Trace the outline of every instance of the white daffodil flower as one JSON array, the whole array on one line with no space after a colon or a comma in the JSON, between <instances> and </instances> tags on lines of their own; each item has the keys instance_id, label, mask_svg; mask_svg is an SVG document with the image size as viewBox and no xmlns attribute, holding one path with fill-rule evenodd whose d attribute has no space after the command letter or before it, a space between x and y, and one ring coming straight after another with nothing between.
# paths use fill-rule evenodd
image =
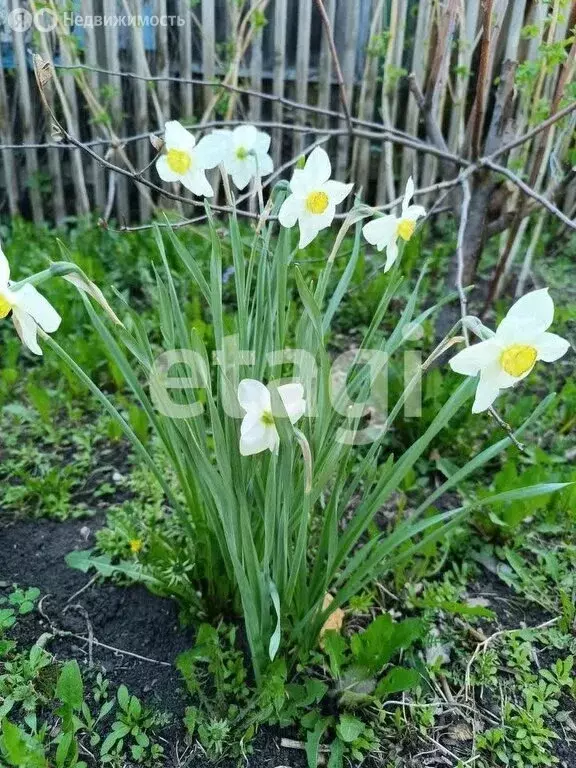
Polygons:
<instances>
[{"instance_id":1,"label":"white daffodil flower","mask_svg":"<svg viewBox=\"0 0 576 768\"><path fill-rule=\"evenodd\" d=\"M12 320L16 330L23 344L32 352L37 355L42 355L42 351L37 342L37 331L39 327L47 333L54 333L58 328L62 319L49 302L41 295L33 285L27 284L16 290L12 290L10 286L10 266L0 246L0 320L6 317L12 311Z\"/></svg>"},{"instance_id":2,"label":"white daffodil flower","mask_svg":"<svg viewBox=\"0 0 576 768\"><path fill-rule=\"evenodd\" d=\"M279 445L279 437L272 412L271 394L268 388L262 383L253 379L244 379L239 383L238 392L239 403L246 413L241 424L240 453L244 456L253 455L268 449L272 452L277 452ZM297 382L279 386L277 390L291 423L295 424L304 414L306 405L303 386Z\"/></svg>"},{"instance_id":3,"label":"white daffodil flower","mask_svg":"<svg viewBox=\"0 0 576 768\"><path fill-rule=\"evenodd\" d=\"M271 157L268 153L271 139L267 133L258 130L252 125L242 125L232 130L215 130L212 135L221 141L222 150L221 161L237 188L241 190L245 189L253 178L269 175L273 170L273 162Z\"/></svg>"},{"instance_id":4,"label":"white daffodil flower","mask_svg":"<svg viewBox=\"0 0 576 768\"><path fill-rule=\"evenodd\" d=\"M450 366L455 372L470 376L480 376L472 411L478 413L489 409L501 390L513 386L529 374L537 361L552 362L563 356L571 346L568 341L557 335L546 331L553 322L554 304L546 288L527 293L514 304L491 337L460 352L450 360Z\"/></svg>"},{"instance_id":5,"label":"white daffodil flower","mask_svg":"<svg viewBox=\"0 0 576 768\"><path fill-rule=\"evenodd\" d=\"M161 155L156 162L156 168L161 180L168 182L179 182L192 193L199 196L212 196L214 192L206 177L205 171L218 165L221 159L219 143L210 136L203 137L196 145L195 137L178 122L173 120L166 123L164 138L166 153Z\"/></svg>"},{"instance_id":6,"label":"white daffodil flower","mask_svg":"<svg viewBox=\"0 0 576 768\"><path fill-rule=\"evenodd\" d=\"M414 233L418 219L426 215L425 207L409 204L414 194L414 183L411 176L407 181L400 218L392 214L375 218L365 224L362 231L366 240L380 251L386 248L386 260L384 272L387 272L394 264L398 256L398 239L408 242Z\"/></svg>"},{"instance_id":7,"label":"white daffodil flower","mask_svg":"<svg viewBox=\"0 0 576 768\"><path fill-rule=\"evenodd\" d=\"M304 248L315 238L319 231L330 226L335 216L335 207L343 201L352 189L353 185L330 180L331 166L327 153L318 146L310 154L303 169L295 169L290 184L291 195L285 200L279 211L279 222L283 226L291 229L298 221L300 229L299 248Z\"/></svg>"}]
</instances>

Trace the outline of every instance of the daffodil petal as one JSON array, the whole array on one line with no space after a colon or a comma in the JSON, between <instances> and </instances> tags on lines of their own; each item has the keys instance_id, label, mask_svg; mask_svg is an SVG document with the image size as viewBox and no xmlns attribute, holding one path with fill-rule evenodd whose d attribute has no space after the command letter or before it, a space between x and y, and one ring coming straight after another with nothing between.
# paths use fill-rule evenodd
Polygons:
<instances>
[{"instance_id":1,"label":"daffodil petal","mask_svg":"<svg viewBox=\"0 0 576 768\"><path fill-rule=\"evenodd\" d=\"M423 206L417 205L409 205L403 213L403 218L415 221L422 217L426 216L426 210Z\"/></svg>"},{"instance_id":2,"label":"daffodil petal","mask_svg":"<svg viewBox=\"0 0 576 768\"><path fill-rule=\"evenodd\" d=\"M414 185L413 178L410 176L407 181L405 192L402 204L402 211L404 215L408 207L410 202L414 195Z\"/></svg>"},{"instance_id":3,"label":"daffodil petal","mask_svg":"<svg viewBox=\"0 0 576 768\"><path fill-rule=\"evenodd\" d=\"M10 268L9 263L0 244L0 287L5 288L7 287L10 276Z\"/></svg>"},{"instance_id":4,"label":"daffodil petal","mask_svg":"<svg viewBox=\"0 0 576 768\"><path fill-rule=\"evenodd\" d=\"M15 329L23 344L33 353L41 356L43 353L37 342L37 331L38 327L33 318L20 308L14 306L12 317Z\"/></svg>"},{"instance_id":5,"label":"daffodil petal","mask_svg":"<svg viewBox=\"0 0 576 768\"><path fill-rule=\"evenodd\" d=\"M242 420L240 429L241 435L253 429L258 423L262 423L262 412L258 410L249 410L245 415Z\"/></svg>"},{"instance_id":6,"label":"daffodil petal","mask_svg":"<svg viewBox=\"0 0 576 768\"><path fill-rule=\"evenodd\" d=\"M255 171L253 163L253 158L250 157L243 161L235 161L233 172L231 174L232 179L237 189L242 190L246 188L250 182L250 181L255 175Z\"/></svg>"},{"instance_id":7,"label":"daffodil petal","mask_svg":"<svg viewBox=\"0 0 576 768\"><path fill-rule=\"evenodd\" d=\"M253 125L248 124L239 126L232 131L234 147L242 147L249 151L253 149L255 145L258 133L257 128Z\"/></svg>"},{"instance_id":8,"label":"daffodil petal","mask_svg":"<svg viewBox=\"0 0 576 768\"><path fill-rule=\"evenodd\" d=\"M214 194L213 189L206 177L204 170L198 169L192 169L182 176L180 180L184 187L197 196L203 196L210 197Z\"/></svg>"},{"instance_id":9,"label":"daffodil petal","mask_svg":"<svg viewBox=\"0 0 576 768\"><path fill-rule=\"evenodd\" d=\"M379 251L383 250L390 240L394 238L398 220L394 215L388 215L379 217L373 219L363 226L362 232L366 240L371 244L376 246Z\"/></svg>"},{"instance_id":10,"label":"daffodil petal","mask_svg":"<svg viewBox=\"0 0 576 768\"><path fill-rule=\"evenodd\" d=\"M293 194L288 197L284 202L281 207L278 214L278 218L281 225L288 228L294 227L302 210L302 201Z\"/></svg>"},{"instance_id":11,"label":"daffodil petal","mask_svg":"<svg viewBox=\"0 0 576 768\"><path fill-rule=\"evenodd\" d=\"M255 151L259 154L266 155L269 151L271 140L271 136L263 131L258 131L253 147Z\"/></svg>"},{"instance_id":12,"label":"daffodil petal","mask_svg":"<svg viewBox=\"0 0 576 768\"><path fill-rule=\"evenodd\" d=\"M331 164L328 155L324 149L320 147L316 147L310 154L307 159L305 166L303 170L306 177L309 181L317 186L321 185L328 181L331 175Z\"/></svg>"},{"instance_id":13,"label":"daffodil petal","mask_svg":"<svg viewBox=\"0 0 576 768\"><path fill-rule=\"evenodd\" d=\"M299 198L305 198L310 191L314 188L314 181L309 179L303 169L295 169L290 182L290 191Z\"/></svg>"},{"instance_id":14,"label":"daffodil petal","mask_svg":"<svg viewBox=\"0 0 576 768\"><path fill-rule=\"evenodd\" d=\"M163 181L168 182L176 182L180 180L181 176L173 171L168 164L166 155L161 155L156 162L156 169L158 174Z\"/></svg>"},{"instance_id":15,"label":"daffodil petal","mask_svg":"<svg viewBox=\"0 0 576 768\"><path fill-rule=\"evenodd\" d=\"M544 332L537 340L535 344L537 352L537 359L546 362L554 362L563 356L570 349L570 343L565 339L554 333Z\"/></svg>"},{"instance_id":16,"label":"daffodil petal","mask_svg":"<svg viewBox=\"0 0 576 768\"><path fill-rule=\"evenodd\" d=\"M480 378L476 392L474 402L472 408L472 413L480 413L486 411L493 403L499 395L499 388L491 381L484 381Z\"/></svg>"},{"instance_id":17,"label":"daffodil petal","mask_svg":"<svg viewBox=\"0 0 576 768\"><path fill-rule=\"evenodd\" d=\"M254 455L271 448L271 445L274 444L274 437L270 435L271 430L276 431L275 427L271 426L267 426L260 421L250 429L241 434L240 441L240 451L241 455L246 456Z\"/></svg>"},{"instance_id":18,"label":"daffodil petal","mask_svg":"<svg viewBox=\"0 0 576 768\"><path fill-rule=\"evenodd\" d=\"M320 231L330 226L335 216L335 208L331 201L325 211L321 214L311 214L305 209L301 211L299 218L300 232L301 234L299 247L301 249L307 246L316 236Z\"/></svg>"},{"instance_id":19,"label":"daffodil petal","mask_svg":"<svg viewBox=\"0 0 576 768\"><path fill-rule=\"evenodd\" d=\"M463 349L450 359L449 364L453 371L457 373L469 376L476 376L482 368L493 363L498 360L500 352L499 346L491 340L487 340Z\"/></svg>"},{"instance_id":20,"label":"daffodil petal","mask_svg":"<svg viewBox=\"0 0 576 768\"><path fill-rule=\"evenodd\" d=\"M244 379L239 383L238 390L238 398L240 406L246 411L255 411L262 412L271 410L271 397L268 388L260 381L253 379Z\"/></svg>"},{"instance_id":21,"label":"daffodil petal","mask_svg":"<svg viewBox=\"0 0 576 768\"><path fill-rule=\"evenodd\" d=\"M202 138L195 147L193 159L202 169L211 169L219 165L226 152L230 142L230 132L226 131L215 131L210 134Z\"/></svg>"},{"instance_id":22,"label":"daffodil petal","mask_svg":"<svg viewBox=\"0 0 576 768\"><path fill-rule=\"evenodd\" d=\"M182 126L180 122L174 120L166 122L165 127L164 138L167 149L173 148L188 151L194 148L196 142L194 136Z\"/></svg>"},{"instance_id":23,"label":"daffodil petal","mask_svg":"<svg viewBox=\"0 0 576 768\"><path fill-rule=\"evenodd\" d=\"M263 153L262 154L258 153L257 158L257 162L258 172L261 177L266 176L273 172L274 168L273 161L270 155Z\"/></svg>"},{"instance_id":24,"label":"daffodil petal","mask_svg":"<svg viewBox=\"0 0 576 768\"><path fill-rule=\"evenodd\" d=\"M303 416L306 408L306 404L304 398L304 389L301 383L296 382L278 386L278 393L281 398L287 414L292 424L296 424L299 419Z\"/></svg>"},{"instance_id":25,"label":"daffodil petal","mask_svg":"<svg viewBox=\"0 0 576 768\"><path fill-rule=\"evenodd\" d=\"M530 375L535 365L533 365L519 376L513 376L505 371L501 366L500 362L498 363L499 369L496 379L496 382L501 390L515 386L520 381Z\"/></svg>"},{"instance_id":26,"label":"daffodil petal","mask_svg":"<svg viewBox=\"0 0 576 768\"><path fill-rule=\"evenodd\" d=\"M384 272L388 272L397 260L399 251L397 242L395 237L386 244L386 261L385 265Z\"/></svg>"},{"instance_id":27,"label":"daffodil petal","mask_svg":"<svg viewBox=\"0 0 576 768\"><path fill-rule=\"evenodd\" d=\"M20 289L12 294L12 301L14 307L31 316L37 325L39 325L46 333L51 333L57 330L61 322L61 317L45 297L32 285L27 283Z\"/></svg>"},{"instance_id":28,"label":"daffodil petal","mask_svg":"<svg viewBox=\"0 0 576 768\"><path fill-rule=\"evenodd\" d=\"M302 215L299 220L300 234L299 245L299 249L302 249L308 246L315 238L322 228L311 216Z\"/></svg>"},{"instance_id":29,"label":"daffodil petal","mask_svg":"<svg viewBox=\"0 0 576 768\"><path fill-rule=\"evenodd\" d=\"M529 293L520 298L511 308L497 330L497 335L501 334L502 326L506 330L509 326L527 328L534 335L545 332L553 322L554 310L554 304L547 287Z\"/></svg>"},{"instance_id":30,"label":"daffodil petal","mask_svg":"<svg viewBox=\"0 0 576 768\"><path fill-rule=\"evenodd\" d=\"M354 186L352 183L348 184L333 180L329 180L322 185L323 191L327 194L332 204L337 205L341 203L350 193Z\"/></svg>"}]
</instances>

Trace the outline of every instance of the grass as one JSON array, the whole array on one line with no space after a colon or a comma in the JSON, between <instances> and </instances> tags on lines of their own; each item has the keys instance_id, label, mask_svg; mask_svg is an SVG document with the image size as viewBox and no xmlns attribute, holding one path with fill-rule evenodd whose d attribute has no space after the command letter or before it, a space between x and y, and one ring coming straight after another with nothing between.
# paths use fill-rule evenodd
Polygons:
<instances>
[{"instance_id":1,"label":"grass","mask_svg":"<svg viewBox=\"0 0 576 768\"><path fill-rule=\"evenodd\" d=\"M280 663L263 691L255 692L244 656L243 639L228 616L215 625L199 614L182 616L197 629L195 644L176 661L190 697L181 730L212 759L249 753L257 730L265 725L288 728L312 766L324 754L331 768L368 759L386 768L396 768L435 750L451 765L543 767L573 758L576 734L574 657L576 653L576 493L574 486L552 496L508 504L475 514L440 541L433 541L414 558L345 606L343 633L327 633L322 646L298 661L296 679L288 679ZM127 584L147 558L159 527L173 540L183 535L147 469L136 464L116 428L48 350L41 362L24 354L9 323L0 324L0 386L0 509L11 517L46 517L58 520L98 516L104 520L95 544L104 562L128 561L136 567L115 579ZM26 583L18 589L5 586L0 611L0 708L5 722L0 739L0 754L8 765L42 766L41 757L57 766L123 764L164 765L155 731L164 722L160 714L146 711L123 691L113 693L102 676L83 682L82 700L64 702L62 676L70 675L77 688L77 672L40 644L14 645L18 623L34 615L39 595ZM571 355L553 366L541 367L522 386L498 400L498 409L510 424L521 424L547 393L556 389L559 398L525 437L526 454L513 450L489 463L481 475L438 502L440 510L526 484L576 481L573 465L576 394ZM112 284L137 309L150 331L156 299L151 262L157 257L151 237L99 231L86 221L59 233L81 267L101 285ZM468 414L421 458L376 522L381 528L409 515L427 493L483 446L502 437L491 418ZM52 303L67 309L60 333L68 349L109 394L143 440L149 440L144 423L69 286L56 284L48 290ZM334 349L345 347L368 319L381 289L378 263L362 257L339 321ZM61 258L53 233L16 220L2 235L8 257L22 273L44 266L46 258ZM565 280L575 248L570 242L560 257L542 260L536 279L551 286L557 308L554 331L571 338L576 299ZM458 378L443 366L435 368L424 382L422 420L431 422L447 389ZM176 269L176 284L187 318L209 343L212 328L197 296ZM426 290L431 299L441 291L442 266L452 247L449 240L430 253ZM154 563L185 585L186 565L168 550ZM317 272L323 253L321 241L301 254L301 266L308 276ZM415 426L407 419L392 434L391 450L400 451L413 440ZM209 258L209 246L202 231L186 235L197 252ZM392 370L389 384L392 398L401 385L401 372ZM418 248L407 252L405 269L418 269ZM380 647L395 649L389 658L373 661ZM24 747L38 762L17 763ZM429 326L418 343L425 349L434 332ZM71 728L64 706L82 721ZM502 300L495 311L502 314L510 301ZM30 727L29 713L36 713L35 728Z\"/></svg>"}]
</instances>

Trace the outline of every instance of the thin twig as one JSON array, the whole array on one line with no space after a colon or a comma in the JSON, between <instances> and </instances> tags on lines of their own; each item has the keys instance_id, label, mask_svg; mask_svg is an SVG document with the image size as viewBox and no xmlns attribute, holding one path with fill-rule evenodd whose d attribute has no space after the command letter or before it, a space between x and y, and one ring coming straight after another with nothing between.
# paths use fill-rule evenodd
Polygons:
<instances>
[{"instance_id":1,"label":"thin twig","mask_svg":"<svg viewBox=\"0 0 576 768\"><path fill-rule=\"evenodd\" d=\"M87 641L88 643L88 665L90 669L93 667L93 656L94 636L92 624L87 611L81 604L75 604L71 605L69 604L63 609L62 613L64 614L71 610L76 610L81 613L86 623L88 635Z\"/></svg>"},{"instance_id":2,"label":"thin twig","mask_svg":"<svg viewBox=\"0 0 576 768\"><path fill-rule=\"evenodd\" d=\"M456 251L457 253L457 267L456 286L460 301L460 307L462 322L467 314L467 299L463 284L464 270L464 242L468 220L469 208L471 197L470 184L468 179L461 179L462 195L462 199ZM469 340L468 329L463 321L462 326L466 344L469 347Z\"/></svg>"},{"instance_id":3,"label":"thin twig","mask_svg":"<svg viewBox=\"0 0 576 768\"><path fill-rule=\"evenodd\" d=\"M92 638L93 645L109 651L150 663L167 667L172 667L171 663L154 659L129 651L106 644ZM57 633L62 636L67 636L85 642L89 642L89 638L70 632L63 630L58 630Z\"/></svg>"},{"instance_id":4,"label":"thin twig","mask_svg":"<svg viewBox=\"0 0 576 768\"><path fill-rule=\"evenodd\" d=\"M82 594L88 589L96 582L100 575L100 574L96 573L93 577L92 576L86 584L71 595L66 602L67 606L69 604L76 598Z\"/></svg>"},{"instance_id":5,"label":"thin twig","mask_svg":"<svg viewBox=\"0 0 576 768\"><path fill-rule=\"evenodd\" d=\"M576 221L572 220L550 201L526 183L518 176L506 167L495 163L487 157L481 161L481 165L507 177L523 191L528 196L533 198L570 228L576 231Z\"/></svg>"},{"instance_id":6,"label":"thin twig","mask_svg":"<svg viewBox=\"0 0 576 768\"><path fill-rule=\"evenodd\" d=\"M555 206L526 184L508 169L493 162L492 158L495 154L480 159L472 164L463 158L446 152L438 147L400 136L380 127L379 133L354 129L353 134L362 138L385 140L397 143L450 160L464 168L454 179L442 183L444 188L449 188L463 181L479 169L486 167L504 175L519 186L523 191L560 218L568 226L576 229L576 224L572 221ZM197 204L196 200L171 192L144 178L140 177L133 171L115 165L94 151L88 146L74 137L61 125L43 92L43 86L46 81L46 69L50 67L49 63L42 60L40 56L34 56L35 72L42 100L55 125L59 128L62 134L73 146L83 150L97 162L112 171L133 179L138 184L143 185L163 196L193 206ZM259 215L251 211L237 210L237 214L258 220ZM226 206L211 205L213 210L226 213L230 212ZM567 113L565 110L553 116L557 120ZM498 154L505 152L508 144L498 150ZM535 134L534 128L527 134L531 139ZM435 207L446 197L447 192L437 203ZM551 125L551 118L546 123ZM157 79L168 79L162 76ZM186 80L175 78L181 82ZM249 92L245 89L241 89L245 93ZM43 69L42 76L38 73ZM517 145L518 139L513 144Z\"/></svg>"},{"instance_id":7,"label":"thin twig","mask_svg":"<svg viewBox=\"0 0 576 768\"><path fill-rule=\"evenodd\" d=\"M147 82L171 82L183 84L192 84L207 87L223 88L249 96L277 103L287 107L325 116L343 119L345 116L338 112L313 105L305 104L277 95L217 81L210 81L199 78L185 78L177 76L159 75L148 77L144 77L133 72L120 72L84 64L64 65L54 63L55 69L68 70L79 69L119 77L125 77L131 79L143 79ZM576 100L562 109L558 111L526 133L499 148L488 157L493 159L530 140L535 136L566 116L576 109ZM381 124L351 116L351 120L353 124L377 129L382 128ZM413 138L407 132L394 128L388 128L390 132L409 138Z\"/></svg>"},{"instance_id":8,"label":"thin twig","mask_svg":"<svg viewBox=\"0 0 576 768\"><path fill-rule=\"evenodd\" d=\"M320 14L326 35L338 83L340 95L340 99L344 112L349 134L353 134L353 127L349 104L343 75L335 44L332 26L322 0L315 0L318 9Z\"/></svg>"},{"instance_id":9,"label":"thin twig","mask_svg":"<svg viewBox=\"0 0 576 768\"><path fill-rule=\"evenodd\" d=\"M576 100L561 110L557 111L548 118L530 130L499 148L488 157L489 160L492 160L532 139L535 136L571 113L576 109Z\"/></svg>"},{"instance_id":10,"label":"thin twig","mask_svg":"<svg viewBox=\"0 0 576 768\"><path fill-rule=\"evenodd\" d=\"M71 70L80 69L113 76L150 82L172 82L180 84L193 84L208 87L221 88L247 96L257 98L279 104L288 108L305 111L326 117L345 119L345 115L340 112L315 105L305 104L285 97L219 81L209 81L198 78L188 78L176 76L161 75L146 77L133 72L119 72L85 64L65 65L54 63L55 69ZM380 123L351 116L352 124L374 129L383 129ZM413 139L414 137L402 130L392 127L388 129L391 133Z\"/></svg>"}]
</instances>

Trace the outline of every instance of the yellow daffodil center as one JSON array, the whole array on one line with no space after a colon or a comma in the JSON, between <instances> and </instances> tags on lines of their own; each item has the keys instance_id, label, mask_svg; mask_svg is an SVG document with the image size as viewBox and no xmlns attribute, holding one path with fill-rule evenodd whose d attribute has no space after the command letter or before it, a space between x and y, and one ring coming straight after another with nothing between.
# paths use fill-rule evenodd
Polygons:
<instances>
[{"instance_id":1,"label":"yellow daffodil center","mask_svg":"<svg viewBox=\"0 0 576 768\"><path fill-rule=\"evenodd\" d=\"M4 318L8 315L12 308L12 306L0 293L0 319Z\"/></svg>"},{"instance_id":2,"label":"yellow daffodil center","mask_svg":"<svg viewBox=\"0 0 576 768\"><path fill-rule=\"evenodd\" d=\"M239 160L245 160L248 156L248 150L244 147L241 146L236 149L236 158Z\"/></svg>"},{"instance_id":3,"label":"yellow daffodil center","mask_svg":"<svg viewBox=\"0 0 576 768\"><path fill-rule=\"evenodd\" d=\"M398 224L396 230L397 236L401 238L405 241L409 241L414 232L416 224L415 220L405 219L401 219Z\"/></svg>"},{"instance_id":4,"label":"yellow daffodil center","mask_svg":"<svg viewBox=\"0 0 576 768\"><path fill-rule=\"evenodd\" d=\"M261 417L261 421L266 427L274 425L274 419L272 413L268 411L266 411L262 413Z\"/></svg>"},{"instance_id":5,"label":"yellow daffodil center","mask_svg":"<svg viewBox=\"0 0 576 768\"><path fill-rule=\"evenodd\" d=\"M167 153L167 162L170 169L175 173L182 175L186 173L190 168L192 161L190 155L184 151L176 149L170 149Z\"/></svg>"},{"instance_id":6,"label":"yellow daffodil center","mask_svg":"<svg viewBox=\"0 0 576 768\"><path fill-rule=\"evenodd\" d=\"M129 545L130 543L130 548L132 553L135 554L139 553L142 549L143 544L141 540L137 538L130 540Z\"/></svg>"},{"instance_id":7,"label":"yellow daffodil center","mask_svg":"<svg viewBox=\"0 0 576 768\"><path fill-rule=\"evenodd\" d=\"M324 213L329 203L328 195L322 191L314 191L307 196L305 206L310 213L318 215Z\"/></svg>"},{"instance_id":8,"label":"yellow daffodil center","mask_svg":"<svg viewBox=\"0 0 576 768\"><path fill-rule=\"evenodd\" d=\"M512 344L501 352L500 362L502 367L505 372L515 377L520 377L532 368L537 358L537 351L533 346L518 344Z\"/></svg>"}]
</instances>

